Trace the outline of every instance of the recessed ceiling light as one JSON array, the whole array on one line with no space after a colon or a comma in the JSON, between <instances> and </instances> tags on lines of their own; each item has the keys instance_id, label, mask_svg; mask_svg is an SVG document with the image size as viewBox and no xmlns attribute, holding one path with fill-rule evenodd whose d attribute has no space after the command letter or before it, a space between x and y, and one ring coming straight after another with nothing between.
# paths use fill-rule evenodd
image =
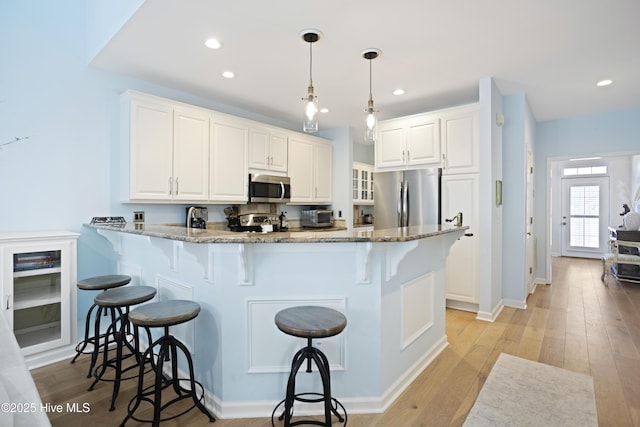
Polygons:
<instances>
[{"instance_id":1,"label":"recessed ceiling light","mask_svg":"<svg viewBox=\"0 0 640 427\"><path fill-rule=\"evenodd\" d=\"M596 83L597 86L600 87L611 85L613 82L612 80L608 79L603 79L605 80L601 80Z\"/></svg>"},{"instance_id":2,"label":"recessed ceiling light","mask_svg":"<svg viewBox=\"0 0 640 427\"><path fill-rule=\"evenodd\" d=\"M228 79L231 79L235 77L235 74L231 71L227 70L222 73L222 76Z\"/></svg>"},{"instance_id":3,"label":"recessed ceiling light","mask_svg":"<svg viewBox=\"0 0 640 427\"><path fill-rule=\"evenodd\" d=\"M395 89L392 93L397 96L402 95L406 92L403 89L399 88L397 89Z\"/></svg>"},{"instance_id":4,"label":"recessed ceiling light","mask_svg":"<svg viewBox=\"0 0 640 427\"><path fill-rule=\"evenodd\" d=\"M221 43L216 39L214 38L210 38L205 41L205 46L212 49L218 49L221 47Z\"/></svg>"},{"instance_id":5,"label":"recessed ceiling light","mask_svg":"<svg viewBox=\"0 0 640 427\"><path fill-rule=\"evenodd\" d=\"M328 113L329 111L329 109L327 108L322 108L318 111L321 113Z\"/></svg>"}]
</instances>

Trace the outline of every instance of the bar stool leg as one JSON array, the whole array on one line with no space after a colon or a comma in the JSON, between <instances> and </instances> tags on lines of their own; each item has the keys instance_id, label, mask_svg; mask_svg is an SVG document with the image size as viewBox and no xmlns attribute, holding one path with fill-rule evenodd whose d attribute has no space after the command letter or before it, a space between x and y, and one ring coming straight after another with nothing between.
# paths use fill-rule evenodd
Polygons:
<instances>
[{"instance_id":1,"label":"bar stool leg","mask_svg":"<svg viewBox=\"0 0 640 427\"><path fill-rule=\"evenodd\" d=\"M95 338L89 338L90 322L92 311L98 306L94 303L90 308L87 313L85 321L84 336L83 340L77 345L75 350L77 354L73 358L70 363L75 363L76 359L83 353L89 342L95 342Z\"/></svg>"}]
</instances>

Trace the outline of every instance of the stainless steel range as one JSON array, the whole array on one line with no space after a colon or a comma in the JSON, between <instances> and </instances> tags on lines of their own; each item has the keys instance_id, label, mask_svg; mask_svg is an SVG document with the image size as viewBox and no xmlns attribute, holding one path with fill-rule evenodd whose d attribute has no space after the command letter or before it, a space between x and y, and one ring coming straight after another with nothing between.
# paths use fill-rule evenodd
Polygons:
<instances>
[{"instance_id":1,"label":"stainless steel range","mask_svg":"<svg viewBox=\"0 0 640 427\"><path fill-rule=\"evenodd\" d=\"M228 222L228 226L230 230L240 232L248 232L279 231L280 218L277 215L257 213L248 213L250 214L245 214L227 218Z\"/></svg>"}]
</instances>

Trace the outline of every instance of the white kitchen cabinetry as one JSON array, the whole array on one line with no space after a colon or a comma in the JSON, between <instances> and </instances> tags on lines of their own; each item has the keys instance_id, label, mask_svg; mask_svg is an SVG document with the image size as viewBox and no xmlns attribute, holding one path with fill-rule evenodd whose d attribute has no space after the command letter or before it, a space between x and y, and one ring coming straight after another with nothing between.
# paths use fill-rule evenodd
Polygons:
<instances>
[{"instance_id":1,"label":"white kitchen cabinetry","mask_svg":"<svg viewBox=\"0 0 640 427\"><path fill-rule=\"evenodd\" d=\"M249 168L273 172L281 172L286 173L288 165L288 138L286 133L272 129L261 127L251 126L250 130L249 149Z\"/></svg>"},{"instance_id":2,"label":"white kitchen cabinetry","mask_svg":"<svg viewBox=\"0 0 640 427\"><path fill-rule=\"evenodd\" d=\"M446 265L446 293L447 303L449 307L464 309L470 311L477 311L479 281L479 253L480 253L478 232L479 220L479 174L468 174L448 175L442 176L442 211L443 219L451 219L459 212L463 212L463 225L471 227L465 233L474 235L461 237L459 241L452 246Z\"/></svg>"},{"instance_id":3,"label":"white kitchen cabinetry","mask_svg":"<svg viewBox=\"0 0 640 427\"><path fill-rule=\"evenodd\" d=\"M332 202L332 161L333 149L331 143L314 137L289 135L288 154L289 161L288 174L291 180L291 204L327 204Z\"/></svg>"},{"instance_id":4,"label":"white kitchen cabinetry","mask_svg":"<svg viewBox=\"0 0 640 427\"><path fill-rule=\"evenodd\" d=\"M352 171L352 185L353 203L356 205L374 205L373 183L374 167L375 166L354 161Z\"/></svg>"},{"instance_id":5,"label":"white kitchen cabinetry","mask_svg":"<svg viewBox=\"0 0 640 427\"><path fill-rule=\"evenodd\" d=\"M123 126L123 167L128 168L128 174L123 170L123 188L128 183L128 189L124 188L124 199L132 201L204 201L208 198L209 166L209 115L207 111L136 92L127 92L122 96Z\"/></svg>"},{"instance_id":6,"label":"white kitchen cabinetry","mask_svg":"<svg viewBox=\"0 0 640 427\"><path fill-rule=\"evenodd\" d=\"M247 192L248 186L247 151L248 146L249 128L246 121L221 114L212 115L210 150L210 165L209 200L216 202L246 202L248 198Z\"/></svg>"},{"instance_id":7,"label":"white kitchen cabinetry","mask_svg":"<svg viewBox=\"0 0 640 427\"><path fill-rule=\"evenodd\" d=\"M53 362L72 355L77 333L76 302L76 241L79 235L71 232L39 232L37 233L12 233L0 234L0 263L3 312L6 321L13 331L30 368Z\"/></svg>"},{"instance_id":8,"label":"white kitchen cabinetry","mask_svg":"<svg viewBox=\"0 0 640 427\"><path fill-rule=\"evenodd\" d=\"M440 126L438 116L431 114L418 115L383 121L379 125L378 138L375 144L375 162L376 170L396 170L416 168L425 165L436 165L440 163L441 152L440 145Z\"/></svg>"},{"instance_id":9,"label":"white kitchen cabinetry","mask_svg":"<svg viewBox=\"0 0 640 427\"><path fill-rule=\"evenodd\" d=\"M479 104L474 104L441 111L442 137L442 158L443 174L474 173L479 171Z\"/></svg>"}]
</instances>

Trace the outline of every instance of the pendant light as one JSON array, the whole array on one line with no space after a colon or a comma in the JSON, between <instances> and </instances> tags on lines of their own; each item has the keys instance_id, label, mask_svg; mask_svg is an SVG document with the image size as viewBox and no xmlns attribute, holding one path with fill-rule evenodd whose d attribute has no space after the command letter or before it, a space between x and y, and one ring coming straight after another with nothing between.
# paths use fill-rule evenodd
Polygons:
<instances>
[{"instance_id":1,"label":"pendant light","mask_svg":"<svg viewBox=\"0 0 640 427\"><path fill-rule=\"evenodd\" d=\"M310 79L308 89L308 95L302 99L304 108L303 129L304 132L313 133L318 131L318 111L317 96L314 95L314 91L312 75L312 46L320 37L320 32L317 30L309 29L307 30L303 30L300 34L305 42L309 43L309 52L310 56L309 67L309 71Z\"/></svg>"},{"instance_id":2,"label":"pendant light","mask_svg":"<svg viewBox=\"0 0 640 427\"><path fill-rule=\"evenodd\" d=\"M368 49L362 52L363 58L369 60L369 66L370 70L369 77L369 98L367 108L365 109L366 117L366 124L364 136L365 143L373 144L376 140L377 128L377 110L374 109L374 104L372 96L372 68L371 61L379 56L382 52L378 49Z\"/></svg>"}]
</instances>

